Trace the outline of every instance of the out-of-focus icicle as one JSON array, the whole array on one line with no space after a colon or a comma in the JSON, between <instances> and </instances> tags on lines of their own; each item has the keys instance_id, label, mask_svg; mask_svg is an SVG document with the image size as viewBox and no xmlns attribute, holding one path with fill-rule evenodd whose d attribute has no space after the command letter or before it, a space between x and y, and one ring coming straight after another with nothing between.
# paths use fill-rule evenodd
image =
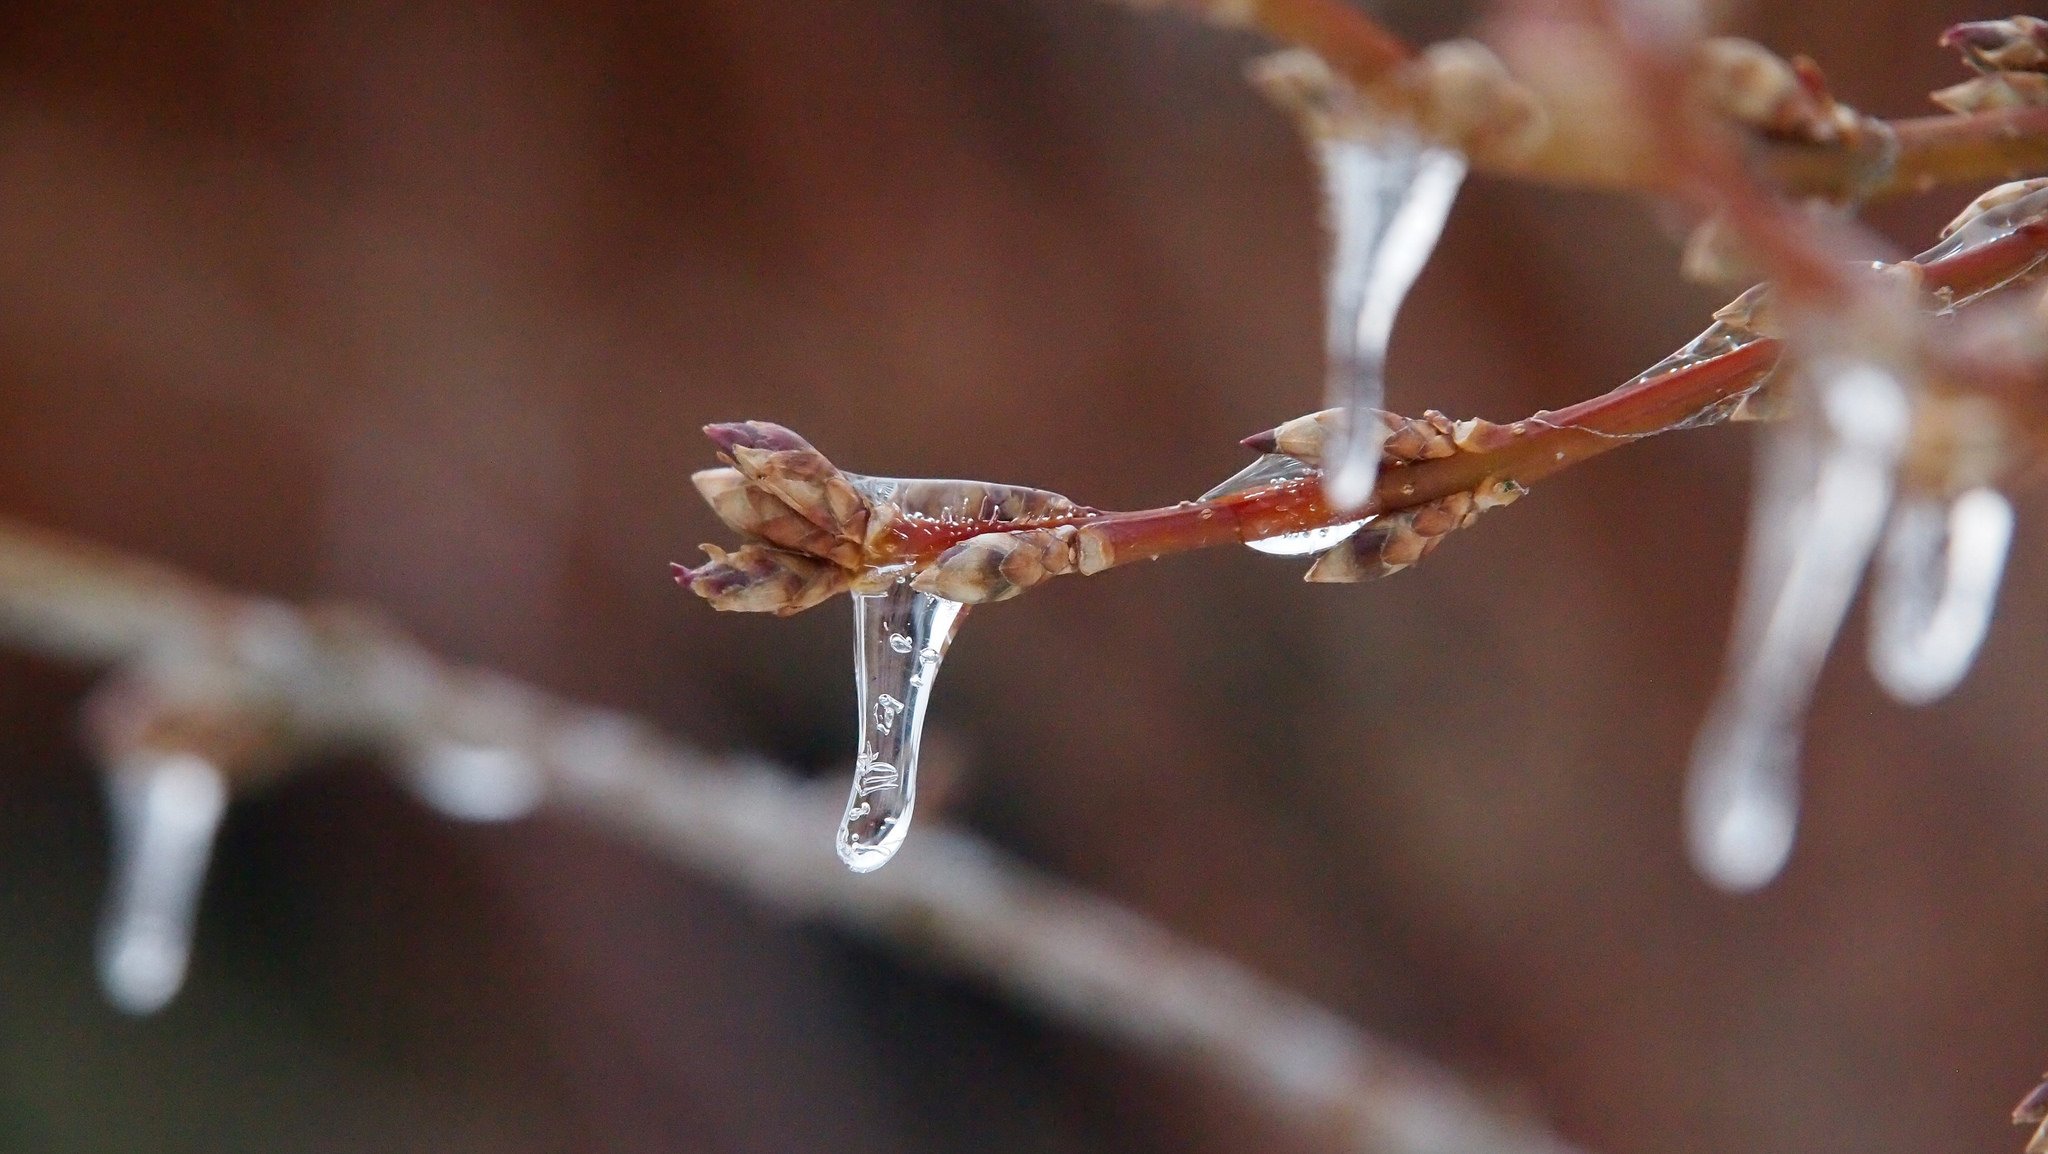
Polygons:
<instances>
[{"instance_id":1,"label":"out-of-focus icicle","mask_svg":"<svg viewBox=\"0 0 2048 1154\"><path fill-rule=\"evenodd\" d=\"M1966 491L1950 503L1919 494L1902 499L1893 513L1873 582L1871 601L1870 662L1875 677L1897 701L1915 705L1928 703L1950 692L1966 674L1988 630L2013 532L2014 514L2008 499L1993 489L1979 488Z\"/></svg>"},{"instance_id":2,"label":"out-of-focus icicle","mask_svg":"<svg viewBox=\"0 0 2048 1154\"><path fill-rule=\"evenodd\" d=\"M1326 294L1328 403L1349 413L1328 460L1324 486L1333 504L1342 509L1358 509L1370 499L1386 427L1366 414L1384 404L1386 358L1394 321L1404 299L1434 249L1466 171L1466 159L1456 151L1428 143L1403 125L1390 125L1371 139L1337 136L1318 141L1330 222L1335 238Z\"/></svg>"},{"instance_id":3,"label":"out-of-focus icicle","mask_svg":"<svg viewBox=\"0 0 2048 1154\"><path fill-rule=\"evenodd\" d=\"M837 838L838 855L854 872L865 873L880 868L894 856L906 836L913 815L920 739L934 680L966 607L960 603L912 590L907 577L880 594L854 594L855 670L860 738L852 790Z\"/></svg>"},{"instance_id":4,"label":"out-of-focus icicle","mask_svg":"<svg viewBox=\"0 0 2048 1154\"><path fill-rule=\"evenodd\" d=\"M98 971L106 995L116 1007L133 1014L151 1014L166 1005L182 985L187 969L196 910L216 835L226 809L229 789L217 766L195 754L140 754L113 767L105 777L113 850L110 886L98 941Z\"/></svg>"},{"instance_id":5,"label":"out-of-focus icicle","mask_svg":"<svg viewBox=\"0 0 2048 1154\"><path fill-rule=\"evenodd\" d=\"M1802 724L1821 665L1857 588L1890 504L1896 471L1911 419L1906 392L1892 372L1866 362L1837 360L1810 368L1819 410L1817 426L1774 430L1761 449L1748 552L1728 670L1719 694L1694 745L1687 799L1689 845L1696 867L1713 883L1732 892L1757 889L1779 874L1793 844L1798 804L1797 764Z\"/></svg>"}]
</instances>

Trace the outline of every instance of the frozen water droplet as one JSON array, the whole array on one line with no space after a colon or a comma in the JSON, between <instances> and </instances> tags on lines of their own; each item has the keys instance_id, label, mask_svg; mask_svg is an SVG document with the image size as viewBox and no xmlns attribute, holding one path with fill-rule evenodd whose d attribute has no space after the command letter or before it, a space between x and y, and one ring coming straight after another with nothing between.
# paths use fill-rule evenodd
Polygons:
<instances>
[{"instance_id":1,"label":"frozen water droplet","mask_svg":"<svg viewBox=\"0 0 2048 1154\"><path fill-rule=\"evenodd\" d=\"M1861 577L1891 501L1895 471L1910 417L1904 390L1893 374L1864 362L1832 362L1811 369L1822 409L1819 428L1773 430L1762 445L1746 563L1728 666L1720 692L1695 743L1687 795L1687 824L1692 857L1704 876L1728 891L1748 891L1764 885L1779 873L1792 848L1798 801L1797 764L1801 724L1822 664Z\"/></svg>"},{"instance_id":2,"label":"frozen water droplet","mask_svg":"<svg viewBox=\"0 0 2048 1154\"><path fill-rule=\"evenodd\" d=\"M1322 552L1343 542L1359 531L1367 519L1360 520L1245 542L1249 548L1265 554L1279 556L1299 556Z\"/></svg>"},{"instance_id":3,"label":"frozen water droplet","mask_svg":"<svg viewBox=\"0 0 2048 1154\"><path fill-rule=\"evenodd\" d=\"M1874 675L1893 697L1906 704L1926 704L1946 694L1964 678L1987 632L2013 532L2014 516L2009 500L1995 490L1980 488L1967 491L1947 505L1931 497L1915 496L1901 500L1892 517L1873 582L1871 602L1870 660Z\"/></svg>"},{"instance_id":4,"label":"frozen water droplet","mask_svg":"<svg viewBox=\"0 0 2048 1154\"><path fill-rule=\"evenodd\" d=\"M151 1014L166 1005L182 985L188 965L195 913L216 834L225 812L228 793L224 777L212 763L188 753L140 757L114 767L105 777L113 850L110 888L98 938L98 970L105 993L116 1007L133 1014Z\"/></svg>"},{"instance_id":5,"label":"frozen water droplet","mask_svg":"<svg viewBox=\"0 0 2048 1154\"><path fill-rule=\"evenodd\" d=\"M1463 155L1428 143L1404 128L1394 128L1370 140L1344 138L1327 140L1319 146L1327 201L1335 242L1328 279L1326 348L1329 404L1346 409L1349 417L1334 439L1324 483L1333 505L1354 510L1369 500L1378 469L1384 426L1364 417L1367 410L1383 407L1387 351L1396 314L1435 246L1467 168Z\"/></svg>"},{"instance_id":6,"label":"frozen water droplet","mask_svg":"<svg viewBox=\"0 0 2048 1154\"><path fill-rule=\"evenodd\" d=\"M418 753L411 762L410 782L416 795L445 816L465 821L492 822L513 820L527 815L540 804L545 789L540 767L526 754L500 746L445 740Z\"/></svg>"},{"instance_id":7,"label":"frozen water droplet","mask_svg":"<svg viewBox=\"0 0 2048 1154\"><path fill-rule=\"evenodd\" d=\"M918 748L934 678L966 608L963 604L914 591L906 581L899 581L883 594L854 595L855 670L860 736L853 786L837 838L838 855L853 871L865 873L881 867L897 852L908 830L914 809ZM901 632L891 630L890 622L901 622Z\"/></svg>"}]
</instances>

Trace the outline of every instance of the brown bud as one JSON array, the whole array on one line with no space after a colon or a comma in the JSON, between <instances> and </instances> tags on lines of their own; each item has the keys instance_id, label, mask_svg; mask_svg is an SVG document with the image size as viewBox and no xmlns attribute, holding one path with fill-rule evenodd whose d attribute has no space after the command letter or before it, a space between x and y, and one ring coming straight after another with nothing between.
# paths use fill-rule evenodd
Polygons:
<instances>
[{"instance_id":1,"label":"brown bud","mask_svg":"<svg viewBox=\"0 0 2048 1154\"><path fill-rule=\"evenodd\" d=\"M1986 73L2019 70L2038 71L2048 67L2048 22L2032 16L2021 15L2007 19L1958 23L1945 31L1937 42L1942 46L1958 51L1968 65Z\"/></svg>"},{"instance_id":2,"label":"brown bud","mask_svg":"<svg viewBox=\"0 0 2048 1154\"><path fill-rule=\"evenodd\" d=\"M1100 527L1085 525L1077 529L1073 549L1076 560L1076 571L1085 576L1091 576L1112 567L1116 562L1114 550Z\"/></svg>"},{"instance_id":3,"label":"brown bud","mask_svg":"<svg viewBox=\"0 0 2048 1154\"><path fill-rule=\"evenodd\" d=\"M1733 329L1765 337L1783 337L1784 331L1776 306L1775 297L1768 284L1760 284L1750 288L1713 314L1713 319Z\"/></svg>"},{"instance_id":4,"label":"brown bud","mask_svg":"<svg viewBox=\"0 0 2048 1154\"><path fill-rule=\"evenodd\" d=\"M1931 93L1931 101L1952 113L1969 114L2015 108L2048 106L2048 74L2032 72L1994 72Z\"/></svg>"},{"instance_id":5,"label":"brown bud","mask_svg":"<svg viewBox=\"0 0 2048 1154\"><path fill-rule=\"evenodd\" d=\"M1052 577L1073 571L1078 563L1074 551L1076 531L1071 525L1053 528L981 534L951 547L911 583L916 590L967 604L977 604L1006 600Z\"/></svg>"},{"instance_id":6,"label":"brown bud","mask_svg":"<svg viewBox=\"0 0 2048 1154\"><path fill-rule=\"evenodd\" d=\"M2048 1121L2048 1075L2044 1075L2044 1080L2028 1092L2015 1107L2012 1113L2013 1125L2033 1125Z\"/></svg>"},{"instance_id":7,"label":"brown bud","mask_svg":"<svg viewBox=\"0 0 2048 1154\"><path fill-rule=\"evenodd\" d=\"M1456 39L1432 44L1393 77L1392 84L1404 92L1406 102L1415 109L1417 122L1430 135L1457 144L1470 155L1495 162L1519 159L1533 152L1551 133L1549 114L1533 91L1516 80L1492 50L1474 39Z\"/></svg>"},{"instance_id":8,"label":"brown bud","mask_svg":"<svg viewBox=\"0 0 2048 1154\"><path fill-rule=\"evenodd\" d=\"M1979 195L1943 228L1940 235L1944 240L1984 213L2015 202L2048 186L2048 177L2037 177L2000 184Z\"/></svg>"},{"instance_id":9,"label":"brown bud","mask_svg":"<svg viewBox=\"0 0 2048 1154\"><path fill-rule=\"evenodd\" d=\"M705 433L746 478L781 499L792 510L829 534L858 544L865 536L869 503L839 469L798 434L770 422L749 421L705 426Z\"/></svg>"},{"instance_id":10,"label":"brown bud","mask_svg":"<svg viewBox=\"0 0 2048 1154\"><path fill-rule=\"evenodd\" d=\"M761 545L748 545L731 553L709 543L701 546L710 561L694 569L672 565L677 581L721 611L771 612L784 617L801 611L847 589L849 572L827 561Z\"/></svg>"},{"instance_id":11,"label":"brown bud","mask_svg":"<svg viewBox=\"0 0 2048 1154\"><path fill-rule=\"evenodd\" d=\"M1241 443L1255 451L1292 457L1312 467L1318 467L1322 463L1327 442L1343 425L1345 419L1344 410L1334 408L1319 411L1289 420L1270 430L1244 439Z\"/></svg>"},{"instance_id":12,"label":"brown bud","mask_svg":"<svg viewBox=\"0 0 2048 1154\"><path fill-rule=\"evenodd\" d=\"M1707 217L1688 234L1681 256L1681 275L1692 283L1725 288L1755 280L1757 274L1755 264L1738 234L1721 213Z\"/></svg>"},{"instance_id":13,"label":"brown bud","mask_svg":"<svg viewBox=\"0 0 2048 1154\"><path fill-rule=\"evenodd\" d=\"M732 529L788 550L825 558L848 568L860 566L863 554L859 545L827 533L791 509L778 496L747 480L736 468L703 470L692 475L692 482L716 514Z\"/></svg>"},{"instance_id":14,"label":"brown bud","mask_svg":"<svg viewBox=\"0 0 2048 1154\"><path fill-rule=\"evenodd\" d=\"M1494 504L1506 504L1513 496L1501 501L1492 482L1478 493L1456 493L1413 508L1375 518L1345 542L1322 554L1306 573L1304 580L1320 583L1345 583L1375 580L1403 570L1431 554L1448 534L1471 524L1484 507L1481 494L1491 494ZM1514 495L1519 495L1520 486L1513 485Z\"/></svg>"},{"instance_id":15,"label":"brown bud","mask_svg":"<svg viewBox=\"0 0 2048 1154\"><path fill-rule=\"evenodd\" d=\"M1731 37L1717 37L1701 42L1696 51L1690 81L1696 95L1717 113L1741 125L1769 135L1808 138L1827 122L1822 105L1813 97L1792 64L1754 41Z\"/></svg>"},{"instance_id":16,"label":"brown bud","mask_svg":"<svg viewBox=\"0 0 2048 1154\"><path fill-rule=\"evenodd\" d=\"M1478 417L1456 422L1453 434L1453 441L1457 449L1462 452L1479 453L1498 451L1513 442L1518 434L1512 426L1504 426Z\"/></svg>"},{"instance_id":17,"label":"brown bud","mask_svg":"<svg viewBox=\"0 0 2048 1154\"><path fill-rule=\"evenodd\" d=\"M1437 410L1428 410L1419 418L1406 418L1390 413L1381 413L1389 431L1382 448L1382 461L1388 464L1403 464L1452 456L1458 451L1454 441L1455 423Z\"/></svg>"}]
</instances>

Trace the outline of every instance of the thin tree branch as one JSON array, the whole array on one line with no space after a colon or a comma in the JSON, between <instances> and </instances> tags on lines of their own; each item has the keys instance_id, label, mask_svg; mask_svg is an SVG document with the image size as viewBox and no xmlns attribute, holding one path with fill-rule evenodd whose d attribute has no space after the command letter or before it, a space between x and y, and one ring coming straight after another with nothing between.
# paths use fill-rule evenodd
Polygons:
<instances>
[{"instance_id":1,"label":"thin tree branch","mask_svg":"<svg viewBox=\"0 0 2048 1154\"><path fill-rule=\"evenodd\" d=\"M359 611L303 610L227 592L132 556L0 519L0 643L71 661L125 669L146 685L203 684L204 694L164 693L138 707L157 711L152 737L216 733L239 718L272 741L262 757L224 765L245 781L320 749L341 746L375 752L404 777L410 760L441 744L486 742L539 774L546 803L787 912L835 922L981 979L1056 1020L1167 1060L1207 1069L1330 1148L1396 1154L1572 1154L1572 1148L1534 1121L1496 1109L1436 1064L1392 1046L1220 954L1186 941L1124 907L1029 869L963 830L930 826L888 871L855 877L838 865L828 847L838 799L758 763L714 759L663 737L636 719L555 697L491 672L447 665Z\"/></svg>"}]
</instances>

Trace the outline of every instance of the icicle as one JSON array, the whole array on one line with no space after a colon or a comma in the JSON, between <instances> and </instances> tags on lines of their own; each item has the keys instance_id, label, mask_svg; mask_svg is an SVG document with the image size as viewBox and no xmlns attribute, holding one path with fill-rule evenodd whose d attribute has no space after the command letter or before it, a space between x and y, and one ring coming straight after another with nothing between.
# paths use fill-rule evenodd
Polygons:
<instances>
[{"instance_id":1,"label":"icicle","mask_svg":"<svg viewBox=\"0 0 2048 1154\"><path fill-rule=\"evenodd\" d=\"M1763 886L1780 871L1792 847L1798 802L1797 761L1801 725L1820 667L1850 603L1885 517L1910 417L1904 390L1893 374L1867 363L1837 362L1812 369L1821 411L1818 435L1797 428L1769 437L1762 448L1750 541L1729 665L1720 693L1694 745L1687 801L1688 835L1696 868L1724 890L1745 891Z\"/></svg>"},{"instance_id":2,"label":"icicle","mask_svg":"<svg viewBox=\"0 0 2048 1154\"><path fill-rule=\"evenodd\" d=\"M2009 501L1994 489L1980 488L1967 491L1947 505L1932 497L1916 496L1901 501L1893 514L1873 584L1871 603L1870 661L1875 677L1895 699L1910 705L1926 704L1950 692L1965 676L1987 632L2013 531L2014 515Z\"/></svg>"},{"instance_id":3,"label":"icicle","mask_svg":"<svg viewBox=\"0 0 2048 1154\"><path fill-rule=\"evenodd\" d=\"M540 768L530 756L502 746L445 740L421 751L410 760L410 783L416 796L445 816L463 821L486 822L508 821L526 816L541 803L544 787Z\"/></svg>"},{"instance_id":4,"label":"icicle","mask_svg":"<svg viewBox=\"0 0 2048 1154\"><path fill-rule=\"evenodd\" d=\"M216 834L226 808L228 792L222 773L209 761L187 753L137 757L110 770L106 782L113 852L109 894L98 941L98 972L107 997L116 1007L133 1014L151 1014L166 1005L182 985L187 969L196 909Z\"/></svg>"},{"instance_id":5,"label":"icicle","mask_svg":"<svg viewBox=\"0 0 2048 1154\"><path fill-rule=\"evenodd\" d=\"M1317 471L1296 458L1280 454L1264 454L1242 470L1202 495L1200 500L1211 500L1276 482L1311 476ZM1245 542L1249 548L1262 553L1279 556L1298 556L1325 551L1354 535L1369 518Z\"/></svg>"},{"instance_id":6,"label":"icicle","mask_svg":"<svg viewBox=\"0 0 2048 1154\"><path fill-rule=\"evenodd\" d=\"M864 873L880 868L894 856L908 831L914 807L919 742L934 679L966 608L960 603L914 591L905 578L879 594L854 594L855 670L860 738L852 789L837 839L838 856L855 872Z\"/></svg>"},{"instance_id":7,"label":"icicle","mask_svg":"<svg viewBox=\"0 0 2048 1154\"><path fill-rule=\"evenodd\" d=\"M1465 158L1457 152L1429 144L1401 125L1369 140L1338 136L1320 141L1319 148L1335 246L1328 278L1327 319L1328 392L1331 405L1345 408L1349 416L1332 450L1325 484L1332 503L1343 509L1356 509L1370 499L1385 431L1380 421L1364 419L1367 410L1383 407L1387 350L1396 313L1435 246L1466 171Z\"/></svg>"}]
</instances>

